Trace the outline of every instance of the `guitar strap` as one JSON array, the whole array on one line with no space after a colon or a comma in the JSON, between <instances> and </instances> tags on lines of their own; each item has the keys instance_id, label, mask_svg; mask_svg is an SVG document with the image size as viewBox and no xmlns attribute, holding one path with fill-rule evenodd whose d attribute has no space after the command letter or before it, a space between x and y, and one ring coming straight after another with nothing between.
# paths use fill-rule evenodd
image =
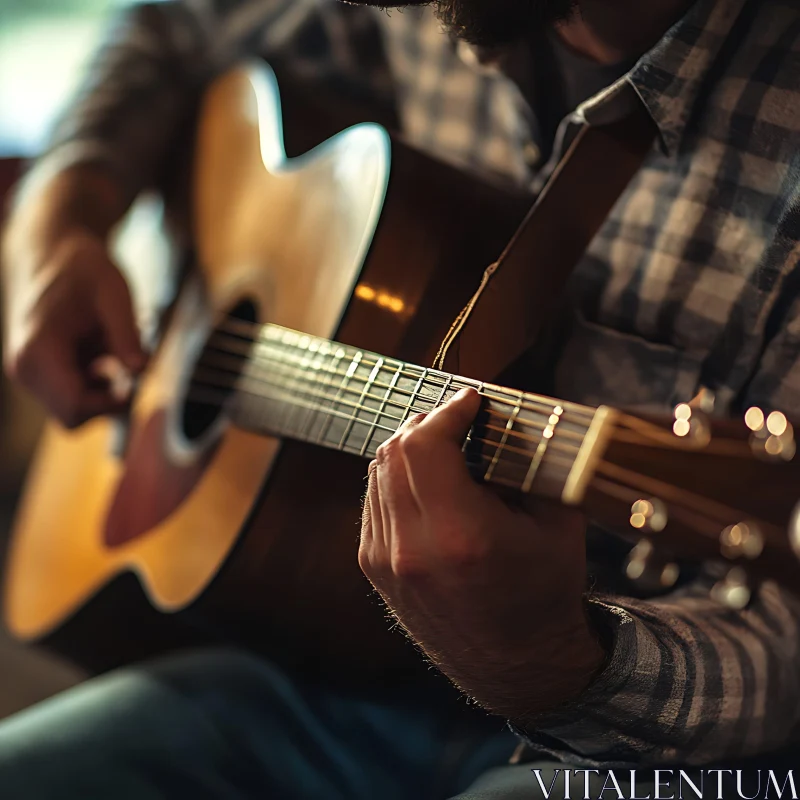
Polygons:
<instances>
[{"instance_id":1,"label":"guitar strap","mask_svg":"<svg viewBox=\"0 0 800 800\"><path fill-rule=\"evenodd\" d=\"M597 125L584 124L520 227L498 260L485 271L478 290L454 322L437 355L434 366L445 371L482 380L494 380L531 348L558 308L570 276L622 193L641 166L654 141L656 131L655 124L643 104L636 99L626 116L612 123Z\"/></svg>"}]
</instances>

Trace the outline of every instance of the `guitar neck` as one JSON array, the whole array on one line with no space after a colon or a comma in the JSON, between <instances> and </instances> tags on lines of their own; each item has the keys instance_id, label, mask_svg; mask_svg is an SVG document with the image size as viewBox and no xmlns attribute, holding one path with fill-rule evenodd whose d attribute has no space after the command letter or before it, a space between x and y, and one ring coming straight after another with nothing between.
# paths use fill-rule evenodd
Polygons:
<instances>
[{"instance_id":1,"label":"guitar neck","mask_svg":"<svg viewBox=\"0 0 800 800\"><path fill-rule=\"evenodd\" d=\"M463 388L475 388L485 400L463 447L469 467L482 479L522 492L554 497L568 503L580 503L591 466L602 444L600 435L611 414L610 409L588 407L485 383L410 364L273 325L254 327L241 323L241 345L249 351L235 385L230 411L233 424L258 433L295 439L372 459L378 448L414 414L433 411Z\"/></svg>"}]
</instances>

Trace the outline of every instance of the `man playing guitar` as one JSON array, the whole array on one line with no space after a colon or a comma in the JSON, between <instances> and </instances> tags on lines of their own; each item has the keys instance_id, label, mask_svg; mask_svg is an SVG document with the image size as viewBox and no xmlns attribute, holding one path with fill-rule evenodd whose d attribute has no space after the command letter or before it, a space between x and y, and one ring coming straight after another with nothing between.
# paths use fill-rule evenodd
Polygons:
<instances>
[{"instance_id":1,"label":"man playing guitar","mask_svg":"<svg viewBox=\"0 0 800 800\"><path fill-rule=\"evenodd\" d=\"M21 189L4 241L7 329L5 368L69 427L126 405L78 359L88 343L135 374L146 364L125 281L107 254L106 237L137 194L158 179L200 92L212 77L248 54L277 58L299 72L396 111L409 140L458 162L499 173L539 190L583 121L617 119L631 103L642 103L658 127L657 143L576 270L571 287L573 305L551 380L558 396L586 402L667 409L710 386L721 414L757 405L800 414L800 307L796 298L798 224L800 10L781 0L446 0L386 14L373 3L169 0L136 6L123 13L86 84ZM766 581L745 610L727 609L708 593L715 578L705 576L657 599L590 592L582 515L543 503L519 508L470 479L460 447L479 406L469 390L426 417L415 417L383 446L369 469L359 553L360 565L401 625L459 690L494 717L469 711L447 694L420 706L346 698L297 681L250 656L208 653L114 673L0 726L0 782L9 797L138 797L480 798L539 796L531 769L557 758L573 768L593 769L594 797L609 767L735 767L758 755L772 768L800 725L800 602ZM505 767L516 741L503 722L526 744L530 764ZM572 796L581 796L585 776L577 776Z\"/></svg>"}]
</instances>

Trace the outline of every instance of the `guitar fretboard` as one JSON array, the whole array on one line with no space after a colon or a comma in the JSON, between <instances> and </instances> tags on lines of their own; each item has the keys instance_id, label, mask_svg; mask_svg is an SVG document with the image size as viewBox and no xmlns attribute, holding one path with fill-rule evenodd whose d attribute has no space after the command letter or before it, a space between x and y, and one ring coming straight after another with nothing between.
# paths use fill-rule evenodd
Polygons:
<instances>
[{"instance_id":1,"label":"guitar fretboard","mask_svg":"<svg viewBox=\"0 0 800 800\"><path fill-rule=\"evenodd\" d=\"M520 491L560 497L575 468L590 429L597 416L597 409L512 390L410 364L268 324L248 333L249 355L238 378L230 413L235 424L260 433L296 439L372 459L379 447L414 414L431 412L463 388L473 387L484 397L483 407L465 443L466 459L476 476Z\"/></svg>"}]
</instances>

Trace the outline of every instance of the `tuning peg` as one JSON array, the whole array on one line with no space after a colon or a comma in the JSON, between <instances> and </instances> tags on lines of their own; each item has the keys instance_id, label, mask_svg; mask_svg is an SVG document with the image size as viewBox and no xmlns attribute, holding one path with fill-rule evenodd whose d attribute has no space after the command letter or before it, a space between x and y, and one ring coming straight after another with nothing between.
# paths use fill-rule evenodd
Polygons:
<instances>
[{"instance_id":1,"label":"tuning peg","mask_svg":"<svg viewBox=\"0 0 800 800\"><path fill-rule=\"evenodd\" d=\"M729 569L726 576L712 587L711 596L718 602L734 610L743 610L749 603L752 596L752 591L750 587L747 572L739 566Z\"/></svg>"},{"instance_id":2,"label":"tuning peg","mask_svg":"<svg viewBox=\"0 0 800 800\"><path fill-rule=\"evenodd\" d=\"M635 529L644 531L661 532L666 526L668 518L666 505L660 500L656 498L638 500L631 506L630 525Z\"/></svg>"},{"instance_id":3,"label":"tuning peg","mask_svg":"<svg viewBox=\"0 0 800 800\"><path fill-rule=\"evenodd\" d=\"M672 429L675 436L688 440L700 447L705 447L711 440L711 427L708 415L702 408L693 408L689 403L682 403L675 407L673 414L674 420Z\"/></svg>"},{"instance_id":4,"label":"tuning peg","mask_svg":"<svg viewBox=\"0 0 800 800\"><path fill-rule=\"evenodd\" d=\"M697 409L711 416L714 412L716 401L716 396L714 392L707 387L700 387L699 391L689 404L693 408Z\"/></svg>"},{"instance_id":5,"label":"tuning peg","mask_svg":"<svg viewBox=\"0 0 800 800\"><path fill-rule=\"evenodd\" d=\"M725 528L720 535L720 549L723 556L731 560L742 558L753 560L760 556L764 548L764 537L758 526L754 522L747 523L741 522Z\"/></svg>"},{"instance_id":6,"label":"tuning peg","mask_svg":"<svg viewBox=\"0 0 800 800\"><path fill-rule=\"evenodd\" d=\"M631 551L626 562L625 573L628 578L647 590L655 590L669 588L675 585L680 573L680 569L678 565L658 554L649 539L641 539Z\"/></svg>"},{"instance_id":7,"label":"tuning peg","mask_svg":"<svg viewBox=\"0 0 800 800\"><path fill-rule=\"evenodd\" d=\"M749 443L754 454L762 458L776 460L791 461L796 452L796 445L793 428L783 413L779 411L772 411L767 417L759 407L750 407L745 414L745 423L751 432Z\"/></svg>"}]
</instances>

